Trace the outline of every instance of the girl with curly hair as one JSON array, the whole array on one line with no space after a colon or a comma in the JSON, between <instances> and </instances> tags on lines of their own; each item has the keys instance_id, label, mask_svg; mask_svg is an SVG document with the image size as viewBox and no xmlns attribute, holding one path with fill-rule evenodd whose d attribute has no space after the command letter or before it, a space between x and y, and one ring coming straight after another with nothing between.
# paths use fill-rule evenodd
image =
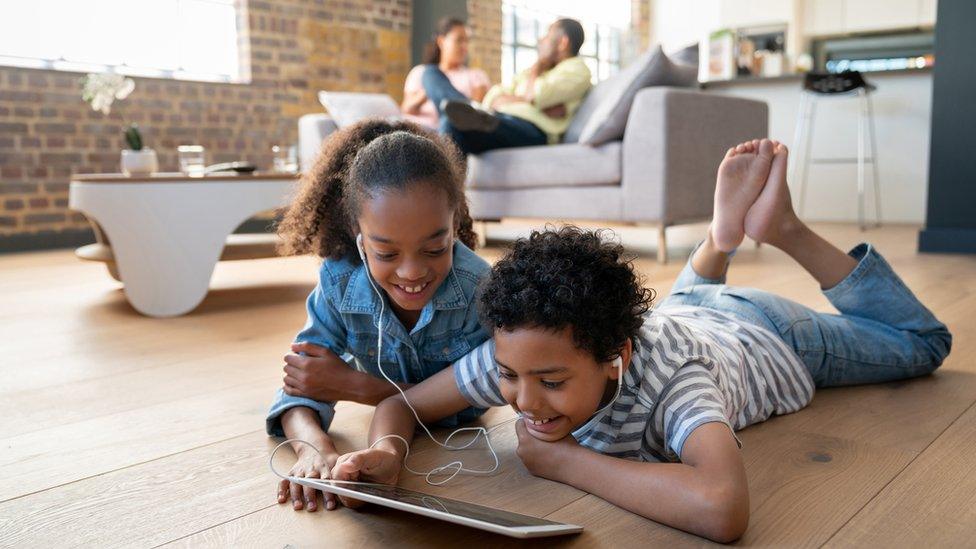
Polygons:
<instances>
[{"instance_id":1,"label":"girl with curly hair","mask_svg":"<svg viewBox=\"0 0 976 549\"><path fill-rule=\"evenodd\" d=\"M755 140L729 150L719 169L715 198L715 216L706 239L698 246L663 303L650 310L652 292L643 288L618 244L605 242L598 233L569 228L539 232L519 243L493 267L479 299L481 315L493 338L460 361L405 393L421 421L431 421L469 406L510 406L522 417L515 425L520 460L532 474L572 485L637 514L723 543L737 539L747 529L750 495L736 431L774 416L798 411L812 400L814 388L891 381L929 374L939 367L951 348L951 333L922 305L872 246L862 243L847 254L828 243L797 218L792 209L786 180L787 150L779 142ZM812 275L840 314L820 313L765 291L724 285L730 257L745 235L785 251ZM378 405L371 430L371 449L342 455L333 471L334 478L396 483L416 421L402 395L395 395Z\"/></svg>"},{"instance_id":2,"label":"girl with curly hair","mask_svg":"<svg viewBox=\"0 0 976 549\"><path fill-rule=\"evenodd\" d=\"M307 300L307 320L285 359L283 387L277 392L265 424L269 435L305 440L316 447L293 443L298 460L290 472L291 476L326 478L339 455L327 433L334 416L336 401L345 400L374 405L398 391L384 376L406 388L432 376L489 338L478 320L474 299L476 286L490 267L472 251L476 241L463 187L465 169L456 147L448 140L412 123L369 120L338 131L325 142L314 168L303 176L298 194L278 228L285 254L314 254L323 258L318 283ZM294 509L317 509L315 491L284 480L278 486L278 503L291 500ZM444 424L474 419L484 410L458 410ZM334 495L325 494L325 507L335 508ZM383 337L382 356L376 356L379 335Z\"/></svg>"}]
</instances>

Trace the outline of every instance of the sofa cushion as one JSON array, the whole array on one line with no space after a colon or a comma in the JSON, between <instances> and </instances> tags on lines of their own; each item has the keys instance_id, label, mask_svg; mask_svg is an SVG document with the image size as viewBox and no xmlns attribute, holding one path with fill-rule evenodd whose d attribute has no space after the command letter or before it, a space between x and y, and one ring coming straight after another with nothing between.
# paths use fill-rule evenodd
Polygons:
<instances>
[{"instance_id":1,"label":"sofa cushion","mask_svg":"<svg viewBox=\"0 0 976 549\"><path fill-rule=\"evenodd\" d=\"M467 182L469 187L476 189L502 189L565 186L619 185L621 178L621 158L622 142L614 141L598 147L594 147L581 144L562 144L502 149L469 156Z\"/></svg>"},{"instance_id":2,"label":"sofa cushion","mask_svg":"<svg viewBox=\"0 0 976 549\"><path fill-rule=\"evenodd\" d=\"M697 69L699 66L699 43L694 43L668 55L669 59L676 64L693 66Z\"/></svg>"},{"instance_id":3,"label":"sofa cushion","mask_svg":"<svg viewBox=\"0 0 976 549\"><path fill-rule=\"evenodd\" d=\"M622 138L634 96L640 89L651 86L665 86L688 87L697 83L697 70L686 66L676 65L670 61L661 48L657 46L640 57L623 70L594 87L587 96L569 126L563 139L564 143L583 143L591 145L597 145Z\"/></svg>"},{"instance_id":4,"label":"sofa cushion","mask_svg":"<svg viewBox=\"0 0 976 549\"><path fill-rule=\"evenodd\" d=\"M350 125L367 118L376 117L391 119L401 119L402 115L399 106L389 95L380 93L336 92L320 91L318 95L319 101L332 117L336 124L340 128Z\"/></svg>"}]
</instances>

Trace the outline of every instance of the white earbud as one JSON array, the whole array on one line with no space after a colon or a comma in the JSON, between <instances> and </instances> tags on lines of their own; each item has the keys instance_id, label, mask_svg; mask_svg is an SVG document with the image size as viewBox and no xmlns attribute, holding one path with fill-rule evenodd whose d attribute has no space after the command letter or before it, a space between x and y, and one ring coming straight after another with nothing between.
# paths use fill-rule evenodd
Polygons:
<instances>
[{"instance_id":1,"label":"white earbud","mask_svg":"<svg viewBox=\"0 0 976 549\"><path fill-rule=\"evenodd\" d=\"M356 237L357 251L361 259L364 264L366 263L365 253L363 244L362 239L362 234L358 233Z\"/></svg>"},{"instance_id":2,"label":"white earbud","mask_svg":"<svg viewBox=\"0 0 976 549\"><path fill-rule=\"evenodd\" d=\"M599 414L614 404L620 395L623 382L623 375L622 370L623 364L622 357L618 355L612 362L612 366L618 369L618 377L614 397L605 405L596 411L593 415Z\"/></svg>"}]
</instances>

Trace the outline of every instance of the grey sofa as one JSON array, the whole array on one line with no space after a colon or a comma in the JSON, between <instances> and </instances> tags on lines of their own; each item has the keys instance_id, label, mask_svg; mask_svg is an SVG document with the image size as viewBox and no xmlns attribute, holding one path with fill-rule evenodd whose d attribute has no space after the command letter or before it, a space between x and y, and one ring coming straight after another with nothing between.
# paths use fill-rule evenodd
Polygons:
<instances>
[{"instance_id":1,"label":"grey sofa","mask_svg":"<svg viewBox=\"0 0 976 549\"><path fill-rule=\"evenodd\" d=\"M767 105L761 102L714 94L688 88L650 87L637 92L627 118L623 139L596 146L574 143L497 150L469 157L467 183L472 216L476 221L519 217L620 222L658 226L658 260L667 262L666 227L704 220L711 218L716 170L727 149L739 142L767 135ZM309 166L323 139L337 127L326 114L305 115L299 122L300 151L303 166Z\"/></svg>"}]
</instances>

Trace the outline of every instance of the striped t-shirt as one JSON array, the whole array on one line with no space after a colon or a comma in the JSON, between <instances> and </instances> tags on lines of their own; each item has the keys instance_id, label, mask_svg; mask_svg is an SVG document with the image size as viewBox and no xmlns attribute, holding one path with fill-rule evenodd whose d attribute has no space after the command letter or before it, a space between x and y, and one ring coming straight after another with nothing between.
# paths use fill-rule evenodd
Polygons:
<instances>
[{"instance_id":1,"label":"striped t-shirt","mask_svg":"<svg viewBox=\"0 0 976 549\"><path fill-rule=\"evenodd\" d=\"M613 405L595 416L572 433L579 443L601 453L617 457L647 461L679 461L684 443L695 428L709 422L725 423L734 431L776 415L795 412L810 403L814 390L812 378L793 350L771 331L706 307L668 306L648 312L638 336L640 345L624 374L620 395ZM498 366L494 359L494 342L490 339L455 364L455 378L461 392L472 405L480 407L507 405L500 392Z\"/></svg>"}]
</instances>

